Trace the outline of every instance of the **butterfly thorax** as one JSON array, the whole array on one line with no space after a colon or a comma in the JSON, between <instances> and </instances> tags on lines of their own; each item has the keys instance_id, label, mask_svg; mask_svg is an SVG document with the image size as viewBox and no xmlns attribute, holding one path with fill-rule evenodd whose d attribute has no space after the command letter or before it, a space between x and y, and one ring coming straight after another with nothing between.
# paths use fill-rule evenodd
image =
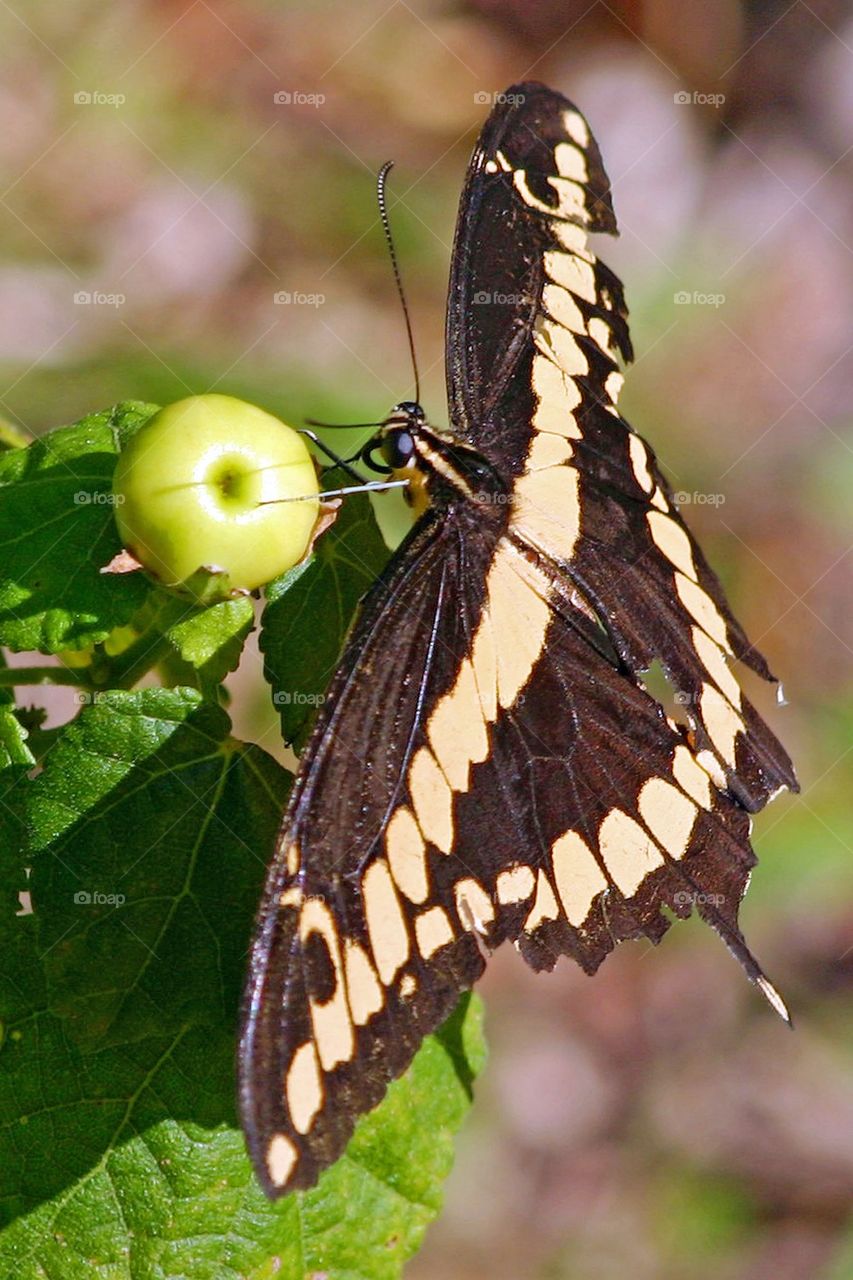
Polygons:
<instances>
[{"instance_id":1,"label":"butterfly thorax","mask_svg":"<svg viewBox=\"0 0 853 1280\"><path fill-rule=\"evenodd\" d=\"M474 504L487 510L499 510L507 507L509 488L493 465L479 452L451 433L434 428L427 421L422 407L414 402L403 402L393 409L381 428L379 442L384 461L396 478L408 480L407 500L419 515L429 506L441 508L461 504Z\"/></svg>"}]
</instances>

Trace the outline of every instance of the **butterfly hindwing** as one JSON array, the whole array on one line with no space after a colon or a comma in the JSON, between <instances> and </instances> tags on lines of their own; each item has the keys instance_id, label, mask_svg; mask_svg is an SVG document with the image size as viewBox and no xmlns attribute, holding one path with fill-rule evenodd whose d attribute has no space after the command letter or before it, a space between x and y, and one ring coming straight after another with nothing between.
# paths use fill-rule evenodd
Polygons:
<instances>
[{"instance_id":1,"label":"butterfly hindwing","mask_svg":"<svg viewBox=\"0 0 853 1280\"><path fill-rule=\"evenodd\" d=\"M391 562L365 601L305 752L268 877L253 953L240 1055L242 1120L259 1174L269 1194L314 1183L320 1170L342 1152L357 1116L377 1103L388 1081L406 1068L424 1034L438 1026L482 971L484 960L472 934L460 929L454 913L453 814L451 786L434 753L436 747L450 772L457 733L439 739L441 698L456 689L467 640L457 602L465 590L470 608L477 608L477 590L462 580L462 540L454 521L428 515ZM465 569L483 584L492 548L484 538L465 543ZM497 838L483 820L483 839ZM433 711L432 743L426 714Z\"/></svg>"}]
</instances>

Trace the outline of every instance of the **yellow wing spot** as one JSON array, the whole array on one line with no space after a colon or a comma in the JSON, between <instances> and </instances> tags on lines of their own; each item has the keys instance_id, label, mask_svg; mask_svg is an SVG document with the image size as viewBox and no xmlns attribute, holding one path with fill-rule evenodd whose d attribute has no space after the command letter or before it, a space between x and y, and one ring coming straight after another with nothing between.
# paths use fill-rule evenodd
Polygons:
<instances>
[{"instance_id":1,"label":"yellow wing spot","mask_svg":"<svg viewBox=\"0 0 853 1280\"><path fill-rule=\"evenodd\" d=\"M707 809L711 808L711 785L707 772L697 763L693 755L685 745L681 744L676 747L673 760L673 776L686 793L701 807Z\"/></svg>"},{"instance_id":2,"label":"yellow wing spot","mask_svg":"<svg viewBox=\"0 0 853 1280\"><path fill-rule=\"evenodd\" d=\"M338 1063L350 1060L354 1051L354 1035L347 1001L338 934L333 915L325 902L318 898L309 898L304 902L300 917L300 937L303 947L313 932L318 933L325 942L335 975L335 988L331 997L322 1004L311 995L309 1001L315 1042L323 1069L330 1072Z\"/></svg>"},{"instance_id":3,"label":"yellow wing spot","mask_svg":"<svg viewBox=\"0 0 853 1280\"><path fill-rule=\"evenodd\" d=\"M738 713L714 686L706 683L703 687L700 699L700 708L705 726L715 748L727 765L732 769L736 769L736 759L735 746L738 733L745 731L744 721Z\"/></svg>"},{"instance_id":4,"label":"yellow wing spot","mask_svg":"<svg viewBox=\"0 0 853 1280\"><path fill-rule=\"evenodd\" d=\"M731 653L725 621L710 596L697 584L686 577L680 572L676 572L675 578L676 590L681 602L693 618L712 639L716 640L727 653Z\"/></svg>"},{"instance_id":5,"label":"yellow wing spot","mask_svg":"<svg viewBox=\"0 0 853 1280\"><path fill-rule=\"evenodd\" d=\"M661 487L657 485L651 498L651 504L658 510L665 513L669 512L669 505Z\"/></svg>"},{"instance_id":6,"label":"yellow wing spot","mask_svg":"<svg viewBox=\"0 0 853 1280\"><path fill-rule=\"evenodd\" d=\"M425 838L433 843L441 852L449 853L453 843L452 792L444 774L428 748L422 747L413 758L409 771L408 786L418 824Z\"/></svg>"},{"instance_id":7,"label":"yellow wing spot","mask_svg":"<svg viewBox=\"0 0 853 1280\"><path fill-rule=\"evenodd\" d=\"M573 219L585 225L589 220L584 189L582 185L568 178L548 176L548 182L557 194L557 206L540 200L529 187L526 170L516 168L513 172L513 182L517 192L528 206L547 215L552 219Z\"/></svg>"},{"instance_id":8,"label":"yellow wing spot","mask_svg":"<svg viewBox=\"0 0 853 1280\"><path fill-rule=\"evenodd\" d=\"M697 753L696 758L697 763L706 773L717 789L721 791L727 789L727 780L726 775L712 751L706 749Z\"/></svg>"},{"instance_id":9,"label":"yellow wing spot","mask_svg":"<svg viewBox=\"0 0 853 1280\"><path fill-rule=\"evenodd\" d=\"M297 875L299 871L301 863L301 858L300 849L298 843L294 842L288 848L286 858L286 863L288 874L293 877Z\"/></svg>"},{"instance_id":10,"label":"yellow wing spot","mask_svg":"<svg viewBox=\"0 0 853 1280\"><path fill-rule=\"evenodd\" d=\"M568 462L572 457L572 447L568 440L559 435L537 431L532 438L528 451L525 466L526 471L541 470Z\"/></svg>"},{"instance_id":11,"label":"yellow wing spot","mask_svg":"<svg viewBox=\"0 0 853 1280\"><path fill-rule=\"evenodd\" d=\"M577 390L577 397L565 397L561 400L551 399L540 399L533 418L533 425L536 431L541 434L547 433L570 439L580 439L582 434L572 411L572 407L580 403L581 393ZM534 368L545 364L558 373L560 372L552 362L541 356L537 356L534 361Z\"/></svg>"},{"instance_id":12,"label":"yellow wing spot","mask_svg":"<svg viewBox=\"0 0 853 1280\"><path fill-rule=\"evenodd\" d=\"M467 792L471 764L484 761L488 755L488 739L485 720L473 668L470 661L464 660L461 665L453 688L439 700L428 722L427 735L434 754L451 787L458 792Z\"/></svg>"},{"instance_id":13,"label":"yellow wing spot","mask_svg":"<svg viewBox=\"0 0 853 1280\"><path fill-rule=\"evenodd\" d=\"M640 791L638 805L641 817L657 841L672 857L679 859L684 856L688 848L697 813L695 803L665 779L655 777L648 780Z\"/></svg>"},{"instance_id":14,"label":"yellow wing spot","mask_svg":"<svg viewBox=\"0 0 853 1280\"><path fill-rule=\"evenodd\" d=\"M552 861L555 883L563 910L570 924L576 927L581 925L586 918L596 897L608 889L608 882L592 851L580 835L573 831L569 831L557 839L552 848Z\"/></svg>"},{"instance_id":15,"label":"yellow wing spot","mask_svg":"<svg viewBox=\"0 0 853 1280\"><path fill-rule=\"evenodd\" d=\"M271 1182L278 1187L284 1186L288 1180L298 1158L297 1149L291 1140L284 1134L276 1134L271 1140L267 1148L266 1157L266 1163Z\"/></svg>"},{"instance_id":16,"label":"yellow wing spot","mask_svg":"<svg viewBox=\"0 0 853 1280\"><path fill-rule=\"evenodd\" d=\"M571 379L547 357L537 353L533 358L532 387L539 401L532 422L538 433L547 432L569 439L581 439L582 433L573 412L581 402L581 393L576 383Z\"/></svg>"},{"instance_id":17,"label":"yellow wing spot","mask_svg":"<svg viewBox=\"0 0 853 1280\"><path fill-rule=\"evenodd\" d=\"M394 886L387 862L379 857L369 866L362 879L362 897L370 942L379 975L384 985L388 986L409 956L409 937L405 919Z\"/></svg>"},{"instance_id":18,"label":"yellow wing spot","mask_svg":"<svg viewBox=\"0 0 853 1280\"><path fill-rule=\"evenodd\" d=\"M595 303L596 299L595 277L592 265L574 252L547 251L545 255L545 271L551 280L567 289L572 293L590 303Z\"/></svg>"},{"instance_id":19,"label":"yellow wing spot","mask_svg":"<svg viewBox=\"0 0 853 1280\"><path fill-rule=\"evenodd\" d=\"M283 908L292 908L301 909L304 900L304 896L302 890L298 886L294 886L283 891L280 896L279 901L279 905Z\"/></svg>"},{"instance_id":20,"label":"yellow wing spot","mask_svg":"<svg viewBox=\"0 0 853 1280\"><path fill-rule=\"evenodd\" d=\"M619 371L614 371L609 374L605 380L605 391L614 406L617 402L624 384L624 377Z\"/></svg>"},{"instance_id":21,"label":"yellow wing spot","mask_svg":"<svg viewBox=\"0 0 853 1280\"><path fill-rule=\"evenodd\" d=\"M535 882L533 869L526 865L520 864L502 872L497 876L496 885L496 892L499 903L507 905L525 901L532 895Z\"/></svg>"},{"instance_id":22,"label":"yellow wing spot","mask_svg":"<svg viewBox=\"0 0 853 1280\"><path fill-rule=\"evenodd\" d=\"M365 950L356 942L347 940L344 954L347 985L350 1007L354 1023L358 1026L364 1026L371 1016L380 1010L384 1003L384 994L372 964Z\"/></svg>"},{"instance_id":23,"label":"yellow wing spot","mask_svg":"<svg viewBox=\"0 0 853 1280\"><path fill-rule=\"evenodd\" d=\"M559 466L527 473L517 480L514 492L515 501L511 523L528 543L538 550L559 561L567 562L571 559L580 533L580 509L579 476L575 468L570 466Z\"/></svg>"},{"instance_id":24,"label":"yellow wing spot","mask_svg":"<svg viewBox=\"0 0 853 1280\"><path fill-rule=\"evenodd\" d=\"M472 878L464 878L456 883L454 891L457 912L460 921L466 930L485 935L488 930L488 926L494 919L494 909L491 899L479 882Z\"/></svg>"},{"instance_id":25,"label":"yellow wing spot","mask_svg":"<svg viewBox=\"0 0 853 1280\"><path fill-rule=\"evenodd\" d=\"M550 211L556 218L571 219L586 225L589 220L586 196L583 185L569 178L549 176L547 180L558 196L558 207Z\"/></svg>"},{"instance_id":26,"label":"yellow wing spot","mask_svg":"<svg viewBox=\"0 0 853 1280\"><path fill-rule=\"evenodd\" d=\"M533 331L535 347L544 355L555 363L566 374L573 377L588 374L589 364L586 356L579 346L575 334L558 323L539 313L536 318Z\"/></svg>"},{"instance_id":27,"label":"yellow wing spot","mask_svg":"<svg viewBox=\"0 0 853 1280\"><path fill-rule=\"evenodd\" d=\"M578 147L585 148L589 145L590 137L588 126L582 116L576 111L568 109L562 113L563 124L567 134Z\"/></svg>"},{"instance_id":28,"label":"yellow wing spot","mask_svg":"<svg viewBox=\"0 0 853 1280\"><path fill-rule=\"evenodd\" d=\"M527 182L526 169L514 169L512 173L514 186L524 202L530 207L551 216L555 215L556 209L551 205L541 200L531 191Z\"/></svg>"},{"instance_id":29,"label":"yellow wing spot","mask_svg":"<svg viewBox=\"0 0 853 1280\"><path fill-rule=\"evenodd\" d=\"M541 925L544 921L559 918L559 909L555 895L547 876L544 871L540 869L537 875L537 888L533 906L525 922L524 929L531 932Z\"/></svg>"},{"instance_id":30,"label":"yellow wing spot","mask_svg":"<svg viewBox=\"0 0 853 1280\"><path fill-rule=\"evenodd\" d=\"M497 645L498 702L502 708L510 707L528 680L541 653L550 619L546 581L536 582L536 570L506 541L499 543L487 580L488 610ZM532 480L534 476L553 474L545 472L522 478L522 482Z\"/></svg>"},{"instance_id":31,"label":"yellow wing spot","mask_svg":"<svg viewBox=\"0 0 853 1280\"><path fill-rule=\"evenodd\" d=\"M414 995L417 989L417 982L414 976L410 974L405 974L402 978L400 984L400 996L404 999L409 999Z\"/></svg>"},{"instance_id":32,"label":"yellow wing spot","mask_svg":"<svg viewBox=\"0 0 853 1280\"><path fill-rule=\"evenodd\" d=\"M588 180L588 171L585 153L578 147L570 143L558 143L554 150L555 163L560 176L585 184Z\"/></svg>"},{"instance_id":33,"label":"yellow wing spot","mask_svg":"<svg viewBox=\"0 0 853 1280\"><path fill-rule=\"evenodd\" d=\"M635 478L642 489L647 493L651 493L654 487L654 481L649 468L649 456L645 446L639 436L632 432L628 436L630 462Z\"/></svg>"},{"instance_id":34,"label":"yellow wing spot","mask_svg":"<svg viewBox=\"0 0 853 1280\"><path fill-rule=\"evenodd\" d=\"M586 228L575 223L554 219L549 224L549 229L563 250L579 257L591 264L596 261L595 255L588 249L589 237ZM555 253L560 254L560 250L549 250L545 258L546 274L552 275L548 268L548 257Z\"/></svg>"},{"instance_id":35,"label":"yellow wing spot","mask_svg":"<svg viewBox=\"0 0 853 1280\"><path fill-rule=\"evenodd\" d=\"M301 1134L307 1133L321 1107L323 1094L321 1078L314 1044L310 1041L301 1046L295 1053L287 1073L286 1086L287 1105L294 1128Z\"/></svg>"},{"instance_id":36,"label":"yellow wing spot","mask_svg":"<svg viewBox=\"0 0 853 1280\"><path fill-rule=\"evenodd\" d=\"M397 888L413 903L422 903L428 895L428 885L425 843L419 827L410 811L404 807L400 807L392 815L385 836L386 851L392 875Z\"/></svg>"},{"instance_id":37,"label":"yellow wing spot","mask_svg":"<svg viewBox=\"0 0 853 1280\"><path fill-rule=\"evenodd\" d=\"M658 548L674 566L690 579L696 581L696 573L689 536L683 527L668 515L655 510L647 511L646 519L652 538Z\"/></svg>"},{"instance_id":38,"label":"yellow wing spot","mask_svg":"<svg viewBox=\"0 0 853 1280\"><path fill-rule=\"evenodd\" d=\"M589 335L604 354L610 356L612 349L612 334L609 326L604 320L599 317L593 317L589 322L588 329Z\"/></svg>"},{"instance_id":39,"label":"yellow wing spot","mask_svg":"<svg viewBox=\"0 0 853 1280\"><path fill-rule=\"evenodd\" d=\"M631 897L649 873L664 864L664 860L658 848L638 823L622 810L613 808L604 819L599 830L599 845L602 857L615 883L625 897Z\"/></svg>"},{"instance_id":40,"label":"yellow wing spot","mask_svg":"<svg viewBox=\"0 0 853 1280\"><path fill-rule=\"evenodd\" d=\"M735 708L741 708L741 690L735 677L726 662L723 651L715 641L709 638L701 628L693 626L691 634L694 646L701 661L718 687Z\"/></svg>"},{"instance_id":41,"label":"yellow wing spot","mask_svg":"<svg viewBox=\"0 0 853 1280\"><path fill-rule=\"evenodd\" d=\"M424 959L429 959L437 950L453 941L454 933L446 913L441 907L436 906L420 914L415 921L415 931L418 948Z\"/></svg>"},{"instance_id":42,"label":"yellow wing spot","mask_svg":"<svg viewBox=\"0 0 853 1280\"><path fill-rule=\"evenodd\" d=\"M586 335L587 327L580 309L572 295L565 288L553 283L546 283L543 290L542 301L544 307L554 321L573 333Z\"/></svg>"},{"instance_id":43,"label":"yellow wing spot","mask_svg":"<svg viewBox=\"0 0 853 1280\"><path fill-rule=\"evenodd\" d=\"M487 723L493 723L497 715L497 660L495 648L495 640L486 602L474 639L471 660L483 715Z\"/></svg>"}]
</instances>

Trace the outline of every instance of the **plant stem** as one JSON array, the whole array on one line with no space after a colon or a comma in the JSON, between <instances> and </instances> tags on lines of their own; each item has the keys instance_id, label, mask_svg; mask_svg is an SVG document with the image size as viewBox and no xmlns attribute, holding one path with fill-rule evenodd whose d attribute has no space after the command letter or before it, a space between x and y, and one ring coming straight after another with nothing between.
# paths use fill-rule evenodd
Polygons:
<instances>
[{"instance_id":1,"label":"plant stem","mask_svg":"<svg viewBox=\"0 0 853 1280\"><path fill-rule=\"evenodd\" d=\"M83 668L77 670L61 666L44 666L0 668L0 688L21 685L40 685L47 684L82 687L90 687L90 682L85 673L87 669Z\"/></svg>"},{"instance_id":2,"label":"plant stem","mask_svg":"<svg viewBox=\"0 0 853 1280\"><path fill-rule=\"evenodd\" d=\"M158 627L152 626L127 648L110 660L109 664L104 673L107 678L102 681L106 687L129 689L161 660L169 648L162 632Z\"/></svg>"}]
</instances>

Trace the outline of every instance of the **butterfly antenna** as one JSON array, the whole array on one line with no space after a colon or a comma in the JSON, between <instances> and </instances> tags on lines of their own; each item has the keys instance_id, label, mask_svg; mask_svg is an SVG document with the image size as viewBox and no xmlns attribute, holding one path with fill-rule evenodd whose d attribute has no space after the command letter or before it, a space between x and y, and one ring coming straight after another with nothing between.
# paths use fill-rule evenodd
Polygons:
<instances>
[{"instance_id":1,"label":"butterfly antenna","mask_svg":"<svg viewBox=\"0 0 853 1280\"><path fill-rule=\"evenodd\" d=\"M398 293L404 316L415 382L415 402L420 404L420 385L411 320L404 291L388 215L386 196L386 181L394 162L390 160L384 163L377 176L377 198L381 220L390 256Z\"/></svg>"}]
</instances>

